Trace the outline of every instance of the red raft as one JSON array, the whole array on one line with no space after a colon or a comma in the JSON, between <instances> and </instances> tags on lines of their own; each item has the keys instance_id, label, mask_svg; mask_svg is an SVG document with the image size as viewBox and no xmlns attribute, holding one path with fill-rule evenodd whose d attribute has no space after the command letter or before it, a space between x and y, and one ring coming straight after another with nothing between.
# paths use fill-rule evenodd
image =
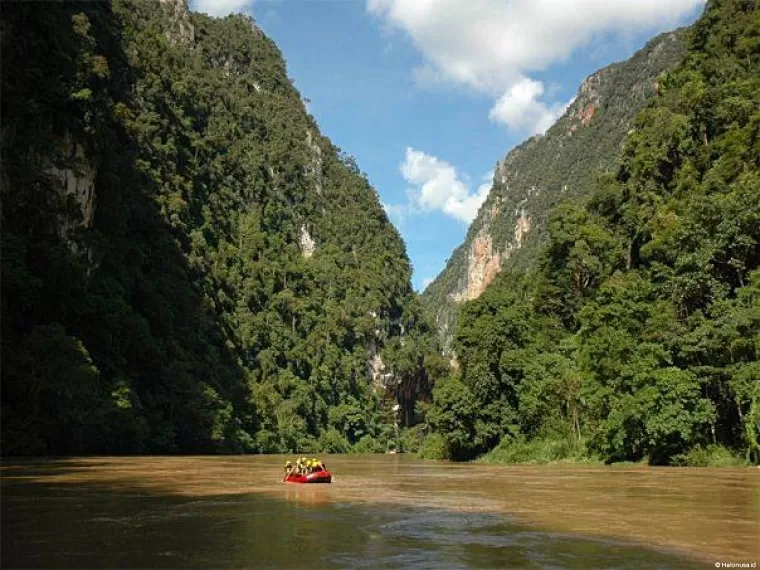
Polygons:
<instances>
[{"instance_id":1,"label":"red raft","mask_svg":"<svg viewBox=\"0 0 760 570\"><path fill-rule=\"evenodd\" d=\"M332 476L330 472L326 470L321 470L305 475L299 475L294 473L290 474L286 477L285 482L292 483L331 483Z\"/></svg>"}]
</instances>

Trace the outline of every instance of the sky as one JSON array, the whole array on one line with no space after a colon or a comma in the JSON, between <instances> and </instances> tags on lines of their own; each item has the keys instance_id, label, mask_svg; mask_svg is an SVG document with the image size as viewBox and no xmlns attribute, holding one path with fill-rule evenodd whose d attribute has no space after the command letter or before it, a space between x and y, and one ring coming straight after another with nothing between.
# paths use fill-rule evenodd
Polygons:
<instances>
[{"instance_id":1,"label":"sky","mask_svg":"<svg viewBox=\"0 0 760 570\"><path fill-rule=\"evenodd\" d=\"M404 239L413 268L413 285L419 292L441 272L453 250L463 242L468 227L488 193L495 164L527 137L545 132L571 102L584 78L610 63L627 59L655 35L696 21L706 0L190 0L191 8L217 17L244 11L280 46L289 72L324 134L343 150L356 157L358 165L378 191L384 208Z\"/></svg>"}]
</instances>

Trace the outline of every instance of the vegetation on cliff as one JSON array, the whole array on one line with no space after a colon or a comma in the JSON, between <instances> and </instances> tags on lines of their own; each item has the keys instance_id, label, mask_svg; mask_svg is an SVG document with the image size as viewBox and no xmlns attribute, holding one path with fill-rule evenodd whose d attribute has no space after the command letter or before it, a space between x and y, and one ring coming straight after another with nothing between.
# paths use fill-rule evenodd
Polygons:
<instances>
[{"instance_id":1,"label":"vegetation on cliff","mask_svg":"<svg viewBox=\"0 0 760 570\"><path fill-rule=\"evenodd\" d=\"M546 452L555 459L593 453L608 462L648 460L652 464L707 463L723 446L749 461L760 463L760 14L756 0L711 0L690 33L684 63L661 80L656 98L639 114L614 174L605 177L587 200L568 200L554 211L548 223L548 240L532 272L504 271L479 299L465 303L453 338L460 364L458 376L438 385L426 420L443 455L457 459L472 458L499 445L503 458L521 456L520 448L543 440L565 442Z\"/></svg>"},{"instance_id":2,"label":"vegetation on cliff","mask_svg":"<svg viewBox=\"0 0 760 570\"><path fill-rule=\"evenodd\" d=\"M187 11L183 1L121 0L112 2L3 3L2 216L2 452L8 454L107 452L273 452L323 450L384 450L394 426L393 404L400 403L404 418L412 418L415 398L433 383L422 363L437 361L410 285L410 267L402 240L383 212L377 196L352 159L322 136L292 85L277 47L244 15L214 19Z\"/></svg>"},{"instance_id":3,"label":"vegetation on cliff","mask_svg":"<svg viewBox=\"0 0 760 570\"><path fill-rule=\"evenodd\" d=\"M576 97L561 118L542 136L532 137L514 149L497 165L492 186L487 199L469 229L463 244L453 252L444 270L425 291L422 298L425 307L437 322L441 338L450 350L456 318L461 302L478 297L500 269L507 271L520 271L534 267L541 247L547 242L548 218L560 202L569 198L587 196L593 189L600 172L612 169L626 135L632 127L635 116L655 93L660 76L680 63L684 53L684 29L658 36L627 60L601 69L586 79L579 89Z\"/></svg>"}]
</instances>

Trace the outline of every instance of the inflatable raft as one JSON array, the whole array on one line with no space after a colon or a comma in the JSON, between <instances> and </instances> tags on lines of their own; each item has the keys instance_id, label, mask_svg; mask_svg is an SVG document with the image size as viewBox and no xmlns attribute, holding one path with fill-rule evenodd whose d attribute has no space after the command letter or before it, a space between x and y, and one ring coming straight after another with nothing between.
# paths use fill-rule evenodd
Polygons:
<instances>
[{"instance_id":1,"label":"inflatable raft","mask_svg":"<svg viewBox=\"0 0 760 570\"><path fill-rule=\"evenodd\" d=\"M285 482L292 483L331 483L332 476L330 472L326 470L321 470L305 475L300 475L293 473L286 477Z\"/></svg>"}]
</instances>

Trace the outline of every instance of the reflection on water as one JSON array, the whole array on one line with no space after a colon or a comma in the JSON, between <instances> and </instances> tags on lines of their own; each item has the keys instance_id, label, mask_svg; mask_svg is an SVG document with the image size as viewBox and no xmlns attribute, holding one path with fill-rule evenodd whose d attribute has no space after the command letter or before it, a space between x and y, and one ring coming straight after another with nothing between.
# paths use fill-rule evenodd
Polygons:
<instances>
[{"instance_id":1,"label":"reflection on water","mask_svg":"<svg viewBox=\"0 0 760 570\"><path fill-rule=\"evenodd\" d=\"M755 470L631 469L556 467L501 467L424 462L401 456L351 456L326 458L335 475L332 485L298 485L281 483L283 456L226 457L112 458L7 462L2 468L2 567L50 568L291 567L317 564L353 568L708 568L716 561L759 562L760 508L760 474Z\"/></svg>"}]
</instances>

